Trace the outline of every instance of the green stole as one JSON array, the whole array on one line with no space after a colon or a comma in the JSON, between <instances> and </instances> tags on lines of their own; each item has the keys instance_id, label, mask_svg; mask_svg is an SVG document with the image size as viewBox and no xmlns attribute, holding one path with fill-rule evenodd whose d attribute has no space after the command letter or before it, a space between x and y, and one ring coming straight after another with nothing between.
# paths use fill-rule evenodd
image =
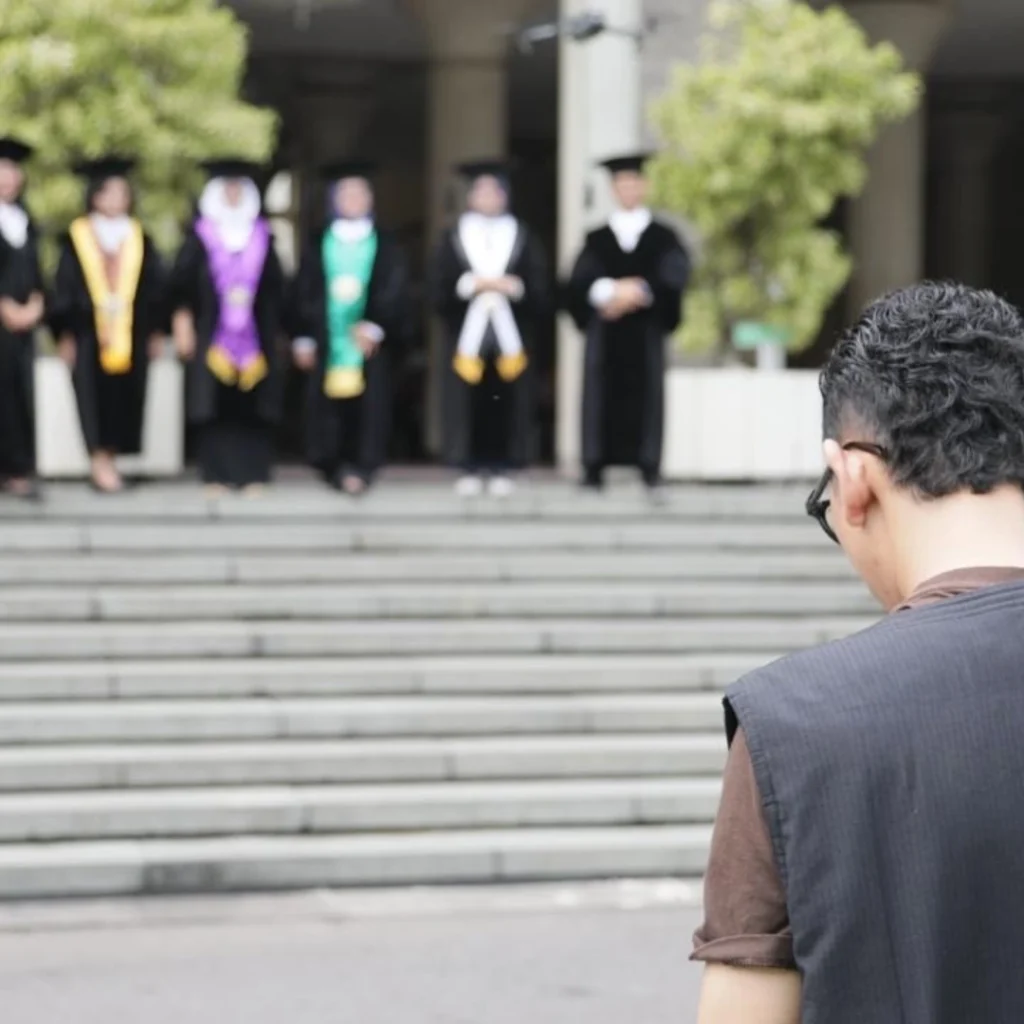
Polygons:
<instances>
[{"instance_id":1,"label":"green stole","mask_svg":"<svg viewBox=\"0 0 1024 1024\"><path fill-rule=\"evenodd\" d=\"M354 337L353 329L364 317L368 296L368 288L378 250L378 238L375 230L360 242L345 243L329 228L323 236L322 256L326 284L328 343L323 392L330 398L343 399L358 397L365 390L364 357Z\"/></svg>"}]
</instances>

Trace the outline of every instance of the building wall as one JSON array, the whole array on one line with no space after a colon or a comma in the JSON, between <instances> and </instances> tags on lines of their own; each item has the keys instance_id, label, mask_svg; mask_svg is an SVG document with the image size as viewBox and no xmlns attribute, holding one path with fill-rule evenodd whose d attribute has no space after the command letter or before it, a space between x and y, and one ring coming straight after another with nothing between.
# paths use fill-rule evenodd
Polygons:
<instances>
[{"instance_id":1,"label":"building wall","mask_svg":"<svg viewBox=\"0 0 1024 1024\"><path fill-rule=\"evenodd\" d=\"M653 29L644 42L641 57L641 83L645 105L665 88L673 65L678 62L693 60L697 55L699 38L705 22L708 0L644 0L644 16L653 22Z\"/></svg>"}]
</instances>

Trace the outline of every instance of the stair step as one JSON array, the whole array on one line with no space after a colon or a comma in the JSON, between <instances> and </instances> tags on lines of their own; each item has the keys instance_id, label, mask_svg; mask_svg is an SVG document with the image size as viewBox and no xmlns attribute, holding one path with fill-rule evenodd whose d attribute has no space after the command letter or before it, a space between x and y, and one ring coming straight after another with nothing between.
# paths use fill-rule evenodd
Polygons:
<instances>
[{"instance_id":1,"label":"stair step","mask_svg":"<svg viewBox=\"0 0 1024 1024\"><path fill-rule=\"evenodd\" d=\"M517 694L680 692L698 690L718 690L772 659L769 653L746 654L646 655L570 655L339 659L245 659L160 661L0 662L0 701L46 701L119 700L145 698L191 699L412 694Z\"/></svg>"},{"instance_id":2,"label":"stair step","mask_svg":"<svg viewBox=\"0 0 1024 1024\"><path fill-rule=\"evenodd\" d=\"M508 501L458 502L449 485L395 482L354 503L310 482L290 483L256 500L206 500L195 485L142 487L108 501L75 486L52 485L41 508L0 504L0 900L344 886L461 883L699 874L704 870L726 753L721 696L723 686L779 655L847 635L878 618L875 605L838 551L802 513L807 486L675 488L666 507L653 508L632 479L591 501L564 484L531 483Z\"/></svg>"},{"instance_id":3,"label":"stair step","mask_svg":"<svg viewBox=\"0 0 1024 1024\"><path fill-rule=\"evenodd\" d=\"M164 894L436 883L483 883L700 874L706 861L711 828L697 825L627 828L521 829L348 836L260 837L66 843L49 845L21 844L0 847L0 898L33 898Z\"/></svg>"},{"instance_id":4,"label":"stair step","mask_svg":"<svg viewBox=\"0 0 1024 1024\"><path fill-rule=\"evenodd\" d=\"M304 657L447 654L635 653L674 653L760 651L783 653L845 636L872 623L873 616L800 619L756 616L748 618L669 619L606 622L574 619L464 621L448 620L386 621L218 621L161 623L158 630L149 623L62 623L56 635L54 625L0 623L0 648L7 660L73 660L93 658Z\"/></svg>"},{"instance_id":5,"label":"stair step","mask_svg":"<svg viewBox=\"0 0 1024 1024\"><path fill-rule=\"evenodd\" d=\"M790 581L802 584L812 581L855 581L849 566L836 551L779 553L753 550L740 553L724 551L712 554L697 552L591 552L533 554L526 552L495 554L446 552L442 553L370 554L358 552L338 555L216 553L167 555L123 554L0 555L0 596L6 589L28 585L213 584L387 583L461 581L501 582L610 580L644 582L660 581L733 580L753 586L763 581Z\"/></svg>"},{"instance_id":6,"label":"stair step","mask_svg":"<svg viewBox=\"0 0 1024 1024\"><path fill-rule=\"evenodd\" d=\"M166 621L204 618L257 619L411 619L548 618L555 616L622 619L673 616L871 614L878 605L864 587L854 583L727 583L703 581L694 583L605 583L599 587L591 583L410 583L370 586L308 584L301 586L250 585L190 587L63 588L0 590L0 621Z\"/></svg>"},{"instance_id":7,"label":"stair step","mask_svg":"<svg viewBox=\"0 0 1024 1024\"><path fill-rule=\"evenodd\" d=\"M155 787L237 786L491 780L712 775L722 771L726 750L724 735L718 730L710 734L662 735L612 735L422 739L329 740L171 744L58 745L0 749L0 791L82 790Z\"/></svg>"},{"instance_id":8,"label":"stair step","mask_svg":"<svg viewBox=\"0 0 1024 1024\"><path fill-rule=\"evenodd\" d=\"M345 522L300 524L290 520L281 524L233 523L154 524L131 521L116 524L88 523L81 525L8 523L0 533L0 552L201 552L303 551L312 554L344 551L461 552L477 551L508 552L619 550L651 551L728 549L741 550L785 549L819 551L827 542L811 522L802 519L781 523L710 521L591 522L559 523L540 521L453 522L400 524L372 521L358 526Z\"/></svg>"},{"instance_id":9,"label":"stair step","mask_svg":"<svg viewBox=\"0 0 1024 1024\"><path fill-rule=\"evenodd\" d=\"M44 522L98 522L122 520L199 521L290 521L445 520L460 519L509 521L519 519L592 520L632 518L648 519L733 517L752 520L802 518L804 501L811 484L788 487L705 486L668 488L666 506L653 506L638 487L614 488L594 501L567 485L526 486L507 501L460 502L448 486L402 485L391 481L359 503L346 502L335 494L295 482L253 500L232 496L208 501L196 485L144 487L109 502L74 485L48 487L48 501L31 511L32 520ZM7 504L0 506L0 520L20 521L29 517L24 508Z\"/></svg>"},{"instance_id":10,"label":"stair step","mask_svg":"<svg viewBox=\"0 0 1024 1024\"><path fill-rule=\"evenodd\" d=\"M614 694L585 696L403 697L121 702L113 707L105 701L65 705L32 703L0 705L0 744L80 743L170 741L183 742L235 739L269 740L273 739L403 737L476 735L480 736L604 732L689 732L719 728L723 720L721 701L715 694L687 694L623 695Z\"/></svg>"},{"instance_id":11,"label":"stair step","mask_svg":"<svg viewBox=\"0 0 1024 1024\"><path fill-rule=\"evenodd\" d=\"M720 797L720 781L712 778L670 779L637 778L501 783L456 783L350 787L298 787L69 793L0 796L0 843L269 834L307 834L483 828L711 823Z\"/></svg>"}]
</instances>

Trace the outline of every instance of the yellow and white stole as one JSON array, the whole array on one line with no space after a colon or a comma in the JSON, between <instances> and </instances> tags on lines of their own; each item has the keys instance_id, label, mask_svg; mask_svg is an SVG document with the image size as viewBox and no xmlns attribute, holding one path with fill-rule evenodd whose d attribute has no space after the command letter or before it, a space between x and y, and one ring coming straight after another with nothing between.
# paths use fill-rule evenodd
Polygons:
<instances>
[{"instance_id":1,"label":"yellow and white stole","mask_svg":"<svg viewBox=\"0 0 1024 1024\"><path fill-rule=\"evenodd\" d=\"M112 288L106 272L104 255L87 217L79 217L70 226L70 236L84 274L86 286L95 311L95 325L100 346L99 357L102 370L111 375L126 374L132 369L134 303L141 275L144 256L144 237L140 222L134 219L117 258L117 280Z\"/></svg>"}]
</instances>

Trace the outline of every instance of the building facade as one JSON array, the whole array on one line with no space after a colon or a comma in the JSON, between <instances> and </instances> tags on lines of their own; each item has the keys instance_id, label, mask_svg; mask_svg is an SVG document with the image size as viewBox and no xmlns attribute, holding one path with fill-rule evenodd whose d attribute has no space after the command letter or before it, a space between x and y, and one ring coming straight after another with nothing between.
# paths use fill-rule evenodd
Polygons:
<instances>
[{"instance_id":1,"label":"building facade","mask_svg":"<svg viewBox=\"0 0 1024 1024\"><path fill-rule=\"evenodd\" d=\"M292 180L281 201L298 243L323 211L314 169L323 162L349 156L371 157L380 162L379 202L383 219L405 242L421 283L428 276L430 246L457 206L458 195L449 168L461 159L500 154L517 158L516 211L536 228L563 271L584 230L607 211L605 184L593 168L594 159L649 141L644 105L661 90L674 62L694 57L708 0L231 0L251 29L252 55L248 87L254 100L274 106L283 116L279 163ZM871 177L863 195L838 212L858 267L833 319L837 325L878 293L931 274L991 286L1024 305L1024 268L1015 243L1024 231L1024 196L1017 185L1024 170L1024 5L1017 0L861 0L845 4L873 38L892 40L927 81L927 101L915 117L888 131L869 156ZM580 340L563 326L551 340L539 425L548 456L571 466L577 450ZM438 361L424 307L420 343L409 359L400 404L400 459L436 450ZM600 12L613 30L587 41L537 40L531 48L516 45L522 28L587 13Z\"/></svg>"}]
</instances>

